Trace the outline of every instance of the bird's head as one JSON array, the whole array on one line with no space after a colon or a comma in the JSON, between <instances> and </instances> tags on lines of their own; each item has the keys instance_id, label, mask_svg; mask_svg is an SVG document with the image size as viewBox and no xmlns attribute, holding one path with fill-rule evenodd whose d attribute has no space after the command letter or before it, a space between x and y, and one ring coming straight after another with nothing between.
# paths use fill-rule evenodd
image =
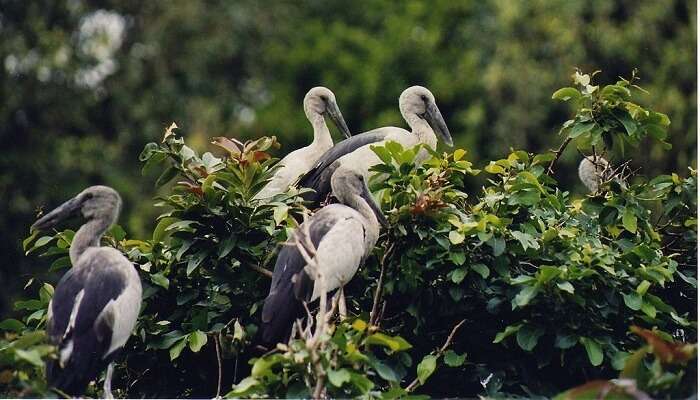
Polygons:
<instances>
[{"instance_id":1,"label":"bird's head","mask_svg":"<svg viewBox=\"0 0 700 400\"><path fill-rule=\"evenodd\" d=\"M415 116L426 121L437 135L450 147L453 145L453 140L442 115L436 104L434 95L426 88L421 86L413 86L404 90L400 96L399 101L399 106L403 117L408 121L412 120Z\"/></svg>"},{"instance_id":2,"label":"bird's head","mask_svg":"<svg viewBox=\"0 0 700 400\"><path fill-rule=\"evenodd\" d=\"M387 220L383 214L380 207L376 202L371 193L367 184L364 174L351 168L340 166L333 174L331 180L331 186L334 196L342 203L352 207L359 200L366 203L375 215L379 223L386 228L389 225Z\"/></svg>"},{"instance_id":3,"label":"bird's head","mask_svg":"<svg viewBox=\"0 0 700 400\"><path fill-rule=\"evenodd\" d=\"M87 220L103 220L110 225L116 222L121 206L121 199L118 193L110 187L97 185L87 188L71 199L67 201L39 219L31 227L32 230L47 230L64 220L80 214Z\"/></svg>"},{"instance_id":4,"label":"bird's head","mask_svg":"<svg viewBox=\"0 0 700 400\"><path fill-rule=\"evenodd\" d=\"M349 138L351 134L347 125L337 104L335 96L332 91L327 88L319 86L313 88L308 91L304 99L304 110L307 117L311 120L314 116L314 115L329 116L333 122L345 137Z\"/></svg>"}]
</instances>

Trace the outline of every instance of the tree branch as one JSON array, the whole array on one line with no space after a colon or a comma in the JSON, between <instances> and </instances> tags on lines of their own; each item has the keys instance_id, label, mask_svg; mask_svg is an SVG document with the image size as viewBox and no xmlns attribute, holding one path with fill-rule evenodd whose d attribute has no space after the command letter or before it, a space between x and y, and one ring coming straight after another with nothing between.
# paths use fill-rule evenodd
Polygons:
<instances>
[{"instance_id":1,"label":"tree branch","mask_svg":"<svg viewBox=\"0 0 700 400\"><path fill-rule=\"evenodd\" d=\"M392 252L394 247L394 242L387 247L387 248L380 260L380 274L376 290L374 296L373 301L373 305L370 314L370 319L369 324L372 326L377 325L380 320L380 314L378 313L379 309L378 309L383 289L383 284L385 272L385 262L388 255Z\"/></svg>"},{"instance_id":2,"label":"tree branch","mask_svg":"<svg viewBox=\"0 0 700 400\"><path fill-rule=\"evenodd\" d=\"M569 143L572 139L571 138L567 138L560 146L557 150L549 150L555 154L555 157L550 163L547 174L552 175L554 171L553 169L555 164L561 156L563 152Z\"/></svg>"},{"instance_id":3,"label":"tree branch","mask_svg":"<svg viewBox=\"0 0 700 400\"><path fill-rule=\"evenodd\" d=\"M466 321L466 319L464 319L454 326L451 332L448 336L441 348L434 354L438 357L443 355L454 339L455 335L459 329ZM417 388L420 382L418 378L415 378L409 385L406 389L407 392L411 392Z\"/></svg>"},{"instance_id":4,"label":"tree branch","mask_svg":"<svg viewBox=\"0 0 700 400\"><path fill-rule=\"evenodd\" d=\"M220 399L221 397L220 393L221 389L222 375L222 367L221 354L219 338L219 334L218 333L214 335L215 347L216 352L218 369L217 386L216 394L215 399Z\"/></svg>"}]
</instances>

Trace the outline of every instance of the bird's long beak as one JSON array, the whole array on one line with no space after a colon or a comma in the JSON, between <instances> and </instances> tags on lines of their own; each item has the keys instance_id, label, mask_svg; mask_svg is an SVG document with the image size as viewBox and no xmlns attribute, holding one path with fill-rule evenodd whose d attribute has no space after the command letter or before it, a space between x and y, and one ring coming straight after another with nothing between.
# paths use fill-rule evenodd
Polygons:
<instances>
[{"instance_id":1,"label":"bird's long beak","mask_svg":"<svg viewBox=\"0 0 700 400\"><path fill-rule=\"evenodd\" d=\"M366 183L362 185L363 187L362 191L361 196L367 203L374 213L379 223L385 228L389 227L389 222L383 214L379 206L374 199Z\"/></svg>"},{"instance_id":2,"label":"bird's long beak","mask_svg":"<svg viewBox=\"0 0 700 400\"><path fill-rule=\"evenodd\" d=\"M431 127L440 137L448 146L453 147L453 140L442 115L436 104L433 102L429 102L426 109L425 118L428 123Z\"/></svg>"},{"instance_id":3,"label":"bird's long beak","mask_svg":"<svg viewBox=\"0 0 700 400\"><path fill-rule=\"evenodd\" d=\"M346 138L350 138L352 135L347 125L337 104L335 101L332 100L327 102L326 107L327 112L330 117L339 130L341 131Z\"/></svg>"},{"instance_id":4,"label":"bird's long beak","mask_svg":"<svg viewBox=\"0 0 700 400\"><path fill-rule=\"evenodd\" d=\"M54 226L59 222L76 214L81 209L82 201L80 196L72 198L39 219L31 227L31 231L40 230L46 230Z\"/></svg>"}]
</instances>

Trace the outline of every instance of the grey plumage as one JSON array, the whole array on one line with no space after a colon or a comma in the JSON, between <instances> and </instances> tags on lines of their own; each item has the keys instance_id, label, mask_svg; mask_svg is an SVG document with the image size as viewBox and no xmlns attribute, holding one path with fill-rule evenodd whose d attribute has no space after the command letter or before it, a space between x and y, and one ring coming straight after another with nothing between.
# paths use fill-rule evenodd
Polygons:
<instances>
[{"instance_id":1,"label":"grey plumage","mask_svg":"<svg viewBox=\"0 0 700 400\"><path fill-rule=\"evenodd\" d=\"M371 145L380 145L389 141L395 141L399 143L405 148L409 148L419 144L424 144L435 150L437 143L437 134L447 145L452 146L452 137L430 91L422 86L412 86L405 90L399 98L399 107L402 115L411 129L410 132L402 128L394 127L383 127L358 135L340 142L323 155L315 167L300 180L300 186L314 189L317 194L309 196L308 200L317 203L323 200L330 191L331 179L335 170L343 164L363 173L367 177L369 168L381 162L377 155L371 149ZM421 162L428 157L427 152L421 151L416 158L416 162Z\"/></svg>"},{"instance_id":2,"label":"grey plumage","mask_svg":"<svg viewBox=\"0 0 700 400\"><path fill-rule=\"evenodd\" d=\"M334 93L325 87L314 87L306 94L303 104L306 116L313 128L314 136L312 143L305 147L292 151L279 162L279 166L272 178L261 191L256 194L255 199L267 199L284 192L304 174L308 172L322 155L333 146L333 141L325 121L325 116L329 117L346 137L352 137L339 108Z\"/></svg>"},{"instance_id":3,"label":"grey plumage","mask_svg":"<svg viewBox=\"0 0 700 400\"><path fill-rule=\"evenodd\" d=\"M324 207L306 221L293 234L302 236L308 227L309 239L316 249L314 261L322 272L325 289L330 292L346 284L356 272L358 267L371 252L379 236L379 223L387 224L380 209L371 196L363 174L346 167L340 167L333 176L332 185L333 193L342 204L334 204ZM303 308L302 301L315 301L320 295L315 281L305 271L306 262L295 245L286 245L280 252L276 262L269 294L264 303L262 317L262 340L270 345L288 338L294 319L299 317Z\"/></svg>"},{"instance_id":4,"label":"grey plumage","mask_svg":"<svg viewBox=\"0 0 700 400\"><path fill-rule=\"evenodd\" d=\"M114 358L127 341L136 322L141 303L141 285L138 274L131 263L116 248L100 247L99 242L103 234L117 219L121 202L118 192L106 186L94 186L87 189L43 217L34 224L32 229L44 230L73 215L80 214L87 220L74 236L69 253L73 267L63 276L56 287L49 309L47 328L50 341L58 347L58 360L47 363L47 380L50 385L70 395L80 396L87 386Z\"/></svg>"}]
</instances>

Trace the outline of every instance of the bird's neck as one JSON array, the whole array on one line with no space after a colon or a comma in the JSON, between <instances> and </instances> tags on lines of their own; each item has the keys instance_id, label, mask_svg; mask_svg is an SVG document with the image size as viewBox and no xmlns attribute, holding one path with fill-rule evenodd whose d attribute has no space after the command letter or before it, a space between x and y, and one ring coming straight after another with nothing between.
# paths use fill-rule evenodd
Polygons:
<instances>
[{"instance_id":1,"label":"bird's neck","mask_svg":"<svg viewBox=\"0 0 700 400\"><path fill-rule=\"evenodd\" d=\"M311 146L326 148L329 148L333 146L333 141L328 127L323 116L320 114L313 114L309 119L312 125L314 133L314 137Z\"/></svg>"},{"instance_id":2,"label":"bird's neck","mask_svg":"<svg viewBox=\"0 0 700 400\"><path fill-rule=\"evenodd\" d=\"M378 238L380 226L375 214L365 199L359 196L353 196L353 203L351 207L358 211L363 216L366 221L365 226L366 234L365 241L372 244L368 246L368 252L369 252Z\"/></svg>"},{"instance_id":3,"label":"bird's neck","mask_svg":"<svg viewBox=\"0 0 700 400\"><path fill-rule=\"evenodd\" d=\"M104 234L111 224L108 220L90 220L80 227L76 233L71 243L69 254L71 262L74 267L78 265L78 261L81 255L90 247L99 247L102 235Z\"/></svg>"},{"instance_id":4,"label":"bird's neck","mask_svg":"<svg viewBox=\"0 0 700 400\"><path fill-rule=\"evenodd\" d=\"M427 121L419 117L415 114L409 116L407 116L406 120L408 124L412 129L412 133L418 137L420 143L427 144L431 149L435 149L437 145L437 138L433 130L427 122Z\"/></svg>"}]
</instances>

